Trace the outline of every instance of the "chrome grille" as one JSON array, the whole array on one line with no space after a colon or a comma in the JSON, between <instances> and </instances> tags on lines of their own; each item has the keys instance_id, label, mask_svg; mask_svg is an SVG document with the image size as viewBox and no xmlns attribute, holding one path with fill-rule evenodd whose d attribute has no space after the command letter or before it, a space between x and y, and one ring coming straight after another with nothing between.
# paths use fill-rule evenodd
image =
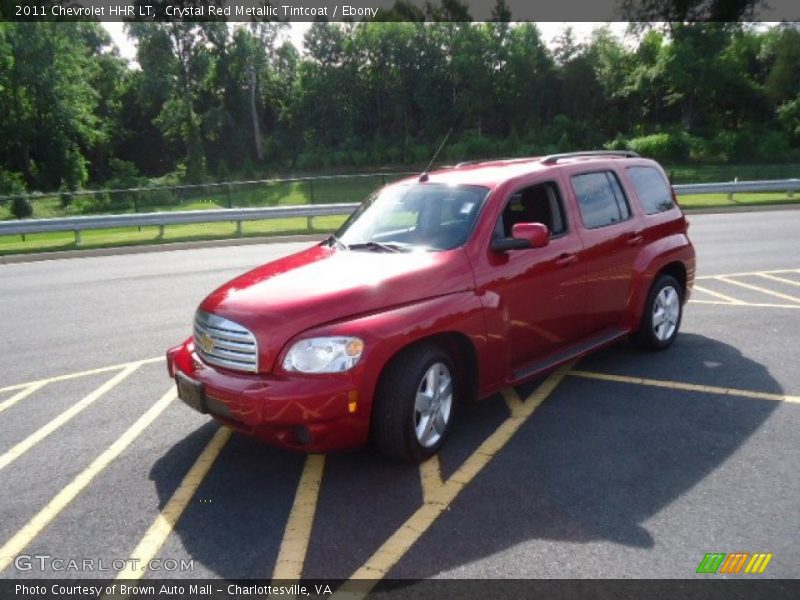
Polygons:
<instances>
[{"instance_id":1,"label":"chrome grille","mask_svg":"<svg viewBox=\"0 0 800 600\"><path fill-rule=\"evenodd\" d=\"M249 330L234 322L216 315L197 310L195 317L194 328L194 349L201 359L210 364L240 371L258 372L258 351L255 337Z\"/></svg>"}]
</instances>

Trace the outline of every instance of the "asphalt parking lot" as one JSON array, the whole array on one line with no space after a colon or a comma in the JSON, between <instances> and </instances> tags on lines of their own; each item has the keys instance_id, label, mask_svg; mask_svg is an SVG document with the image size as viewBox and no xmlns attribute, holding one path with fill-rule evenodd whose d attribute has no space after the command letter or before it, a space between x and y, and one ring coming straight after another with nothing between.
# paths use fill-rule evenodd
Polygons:
<instances>
[{"instance_id":1,"label":"asphalt parking lot","mask_svg":"<svg viewBox=\"0 0 800 600\"><path fill-rule=\"evenodd\" d=\"M273 449L222 428L176 401L162 358L164 349L188 336L194 306L213 287L249 267L300 248L296 245L261 245L0 265L0 291L5 318L0 380L0 578L117 577L114 561L126 563L119 575L126 578L553 578L800 578L800 478L796 475L800 436L800 371L797 367L800 332L800 211L692 216L690 233L698 249L698 286L686 309L681 334L671 350L657 354L640 353L624 342L529 384L463 408L455 431L440 455L418 468L388 462L369 449L309 458ZM772 554L762 573L712 574L695 573L707 553ZM89 570L69 570L68 560L95 560Z\"/></svg>"}]
</instances>

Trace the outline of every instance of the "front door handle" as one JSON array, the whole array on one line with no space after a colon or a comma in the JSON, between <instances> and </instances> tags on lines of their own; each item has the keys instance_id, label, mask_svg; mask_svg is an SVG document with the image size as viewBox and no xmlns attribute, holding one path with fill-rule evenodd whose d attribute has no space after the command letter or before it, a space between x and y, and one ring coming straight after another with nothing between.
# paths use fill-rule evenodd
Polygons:
<instances>
[{"instance_id":1,"label":"front door handle","mask_svg":"<svg viewBox=\"0 0 800 600\"><path fill-rule=\"evenodd\" d=\"M565 267L575 263L578 259L577 254L563 253L557 258L555 262L557 266L561 267Z\"/></svg>"}]
</instances>

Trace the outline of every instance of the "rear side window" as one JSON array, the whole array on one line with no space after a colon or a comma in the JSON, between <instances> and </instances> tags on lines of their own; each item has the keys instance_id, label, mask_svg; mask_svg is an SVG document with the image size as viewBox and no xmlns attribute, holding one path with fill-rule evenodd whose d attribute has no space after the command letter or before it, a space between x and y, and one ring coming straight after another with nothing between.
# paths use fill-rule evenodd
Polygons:
<instances>
[{"instance_id":1,"label":"rear side window","mask_svg":"<svg viewBox=\"0 0 800 600\"><path fill-rule=\"evenodd\" d=\"M638 167L627 167L628 175L646 214L651 215L670 210L674 205L670 189L662 174L652 167Z\"/></svg>"},{"instance_id":2,"label":"rear side window","mask_svg":"<svg viewBox=\"0 0 800 600\"><path fill-rule=\"evenodd\" d=\"M580 210L585 226L589 229L607 226L627 220L631 215L628 203L616 174L610 171L602 171L575 175L571 177L572 185L578 200Z\"/></svg>"}]
</instances>

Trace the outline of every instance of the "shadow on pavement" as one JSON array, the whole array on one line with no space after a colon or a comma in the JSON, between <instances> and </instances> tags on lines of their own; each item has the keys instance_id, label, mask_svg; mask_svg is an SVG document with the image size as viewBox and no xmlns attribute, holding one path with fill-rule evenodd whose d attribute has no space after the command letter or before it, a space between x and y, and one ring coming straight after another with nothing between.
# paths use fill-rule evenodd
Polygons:
<instances>
[{"instance_id":1,"label":"shadow on pavement","mask_svg":"<svg viewBox=\"0 0 800 600\"><path fill-rule=\"evenodd\" d=\"M526 541L538 539L564 541L606 540L635 548L652 548L655 539L641 524L702 481L736 451L780 404L775 402L567 377L491 462L457 498L390 573L392 577L425 578L488 557ZM213 576L228 578L263 578L271 575L305 457L273 449L234 434L175 529L185 550ZM368 448L357 452L328 455L304 576L314 578L348 578L423 503L418 468L386 461ZM764 366L743 357L736 348L699 335L684 334L670 351L645 355L622 343L584 361L580 368L722 386L726 385L725 373L733 373L752 390L783 393ZM497 397L463 408L458 425L439 456L446 479L508 415L503 401ZM154 465L151 473L164 503L175 486L159 477L195 435L208 435L208 425L174 447ZM535 382L518 388L523 400L535 386Z\"/></svg>"}]
</instances>

